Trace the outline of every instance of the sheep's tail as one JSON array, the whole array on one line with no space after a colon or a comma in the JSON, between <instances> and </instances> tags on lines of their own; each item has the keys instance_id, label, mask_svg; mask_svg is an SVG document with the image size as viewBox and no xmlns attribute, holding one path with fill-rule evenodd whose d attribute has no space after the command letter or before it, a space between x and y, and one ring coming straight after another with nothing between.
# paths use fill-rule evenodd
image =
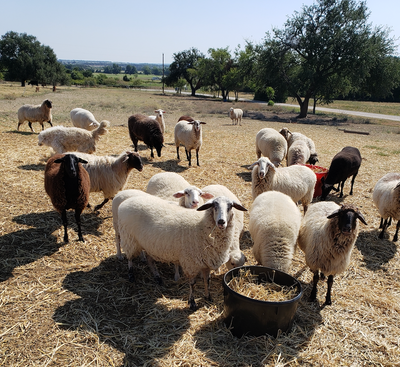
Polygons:
<instances>
[{"instance_id":1,"label":"sheep's tail","mask_svg":"<svg viewBox=\"0 0 400 367\"><path fill-rule=\"evenodd\" d=\"M107 127L111 126L110 125L110 122L106 120L102 120L98 128L92 131L93 136L96 140L100 137L98 136L104 135L108 133Z\"/></svg>"}]
</instances>

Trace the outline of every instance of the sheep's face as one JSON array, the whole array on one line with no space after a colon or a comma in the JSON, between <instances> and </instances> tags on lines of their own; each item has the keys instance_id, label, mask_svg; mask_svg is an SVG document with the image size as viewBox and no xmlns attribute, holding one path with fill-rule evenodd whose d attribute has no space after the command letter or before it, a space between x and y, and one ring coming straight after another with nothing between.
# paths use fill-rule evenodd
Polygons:
<instances>
[{"instance_id":1,"label":"sheep's face","mask_svg":"<svg viewBox=\"0 0 400 367\"><path fill-rule=\"evenodd\" d=\"M45 104L47 108L51 109L52 107L52 102L49 100L45 100L43 103Z\"/></svg>"},{"instance_id":2,"label":"sheep's face","mask_svg":"<svg viewBox=\"0 0 400 367\"><path fill-rule=\"evenodd\" d=\"M140 173L143 169L143 166L140 155L136 152L126 152L127 155L124 161L128 161L128 165L129 167L137 169Z\"/></svg>"},{"instance_id":3,"label":"sheep's face","mask_svg":"<svg viewBox=\"0 0 400 367\"><path fill-rule=\"evenodd\" d=\"M193 125L194 130L197 132L199 132L201 129L201 124L207 124L204 122L202 122L198 120L194 120L196 121L189 122L189 124Z\"/></svg>"},{"instance_id":4,"label":"sheep's face","mask_svg":"<svg viewBox=\"0 0 400 367\"><path fill-rule=\"evenodd\" d=\"M337 217L338 219L338 225L340 232L344 235L351 235L356 230L357 224L357 219L359 219L363 224L367 225L367 224L362 214L358 210L357 208L350 205L342 205L342 207L331 214L326 218L331 219Z\"/></svg>"},{"instance_id":5,"label":"sheep's face","mask_svg":"<svg viewBox=\"0 0 400 367\"><path fill-rule=\"evenodd\" d=\"M79 168L78 164L81 163L87 163L87 161L80 158L79 158L73 154L67 154L60 158L55 160L54 162L64 164L64 171L67 175L69 177L77 177Z\"/></svg>"},{"instance_id":6,"label":"sheep's face","mask_svg":"<svg viewBox=\"0 0 400 367\"><path fill-rule=\"evenodd\" d=\"M258 175L260 179L261 180L265 178L268 173L269 169L273 169L275 167L272 162L268 161L270 160L264 157L265 158L260 158L258 162Z\"/></svg>"}]
</instances>

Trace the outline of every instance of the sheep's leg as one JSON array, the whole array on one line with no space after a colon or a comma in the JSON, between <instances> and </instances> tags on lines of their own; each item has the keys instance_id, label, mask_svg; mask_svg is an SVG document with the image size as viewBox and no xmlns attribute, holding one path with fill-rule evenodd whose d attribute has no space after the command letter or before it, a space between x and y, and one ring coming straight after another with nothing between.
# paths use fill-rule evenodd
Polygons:
<instances>
[{"instance_id":1,"label":"sheep's leg","mask_svg":"<svg viewBox=\"0 0 400 367\"><path fill-rule=\"evenodd\" d=\"M153 258L147 254L147 262L149 267L152 272L157 283L157 284L162 285L163 283L162 279L158 271L155 263Z\"/></svg>"},{"instance_id":2,"label":"sheep's leg","mask_svg":"<svg viewBox=\"0 0 400 367\"><path fill-rule=\"evenodd\" d=\"M133 264L132 259L128 259L128 279L131 283L132 282L134 281Z\"/></svg>"},{"instance_id":3,"label":"sheep's leg","mask_svg":"<svg viewBox=\"0 0 400 367\"><path fill-rule=\"evenodd\" d=\"M397 223L395 235L394 234L393 241L396 242L397 242L398 238L398 234L400 226L400 219Z\"/></svg>"},{"instance_id":4,"label":"sheep's leg","mask_svg":"<svg viewBox=\"0 0 400 367\"><path fill-rule=\"evenodd\" d=\"M200 166L199 161L199 149L196 149L196 156L197 162L197 166Z\"/></svg>"},{"instance_id":5,"label":"sheep's leg","mask_svg":"<svg viewBox=\"0 0 400 367\"><path fill-rule=\"evenodd\" d=\"M67 225L68 225L66 209L64 209L61 214L63 224L64 228L64 242L67 243L69 242L67 229Z\"/></svg>"},{"instance_id":6,"label":"sheep's leg","mask_svg":"<svg viewBox=\"0 0 400 367\"><path fill-rule=\"evenodd\" d=\"M34 132L33 127L32 129L32 124L29 120L28 122L28 126L29 126L31 131Z\"/></svg>"},{"instance_id":7,"label":"sheep's leg","mask_svg":"<svg viewBox=\"0 0 400 367\"><path fill-rule=\"evenodd\" d=\"M384 221L383 217L381 217L380 222L379 228L380 230L383 226L383 221Z\"/></svg>"},{"instance_id":8,"label":"sheep's leg","mask_svg":"<svg viewBox=\"0 0 400 367\"><path fill-rule=\"evenodd\" d=\"M151 158L154 158L153 147L150 147L151 151Z\"/></svg>"},{"instance_id":9,"label":"sheep's leg","mask_svg":"<svg viewBox=\"0 0 400 367\"><path fill-rule=\"evenodd\" d=\"M192 150L188 151L187 155L188 154L189 167L190 165L191 167L191 151Z\"/></svg>"},{"instance_id":10,"label":"sheep's leg","mask_svg":"<svg viewBox=\"0 0 400 367\"><path fill-rule=\"evenodd\" d=\"M185 151L187 159L188 161L189 159L189 153L187 149L185 147Z\"/></svg>"},{"instance_id":11,"label":"sheep's leg","mask_svg":"<svg viewBox=\"0 0 400 367\"><path fill-rule=\"evenodd\" d=\"M353 195L353 187L355 179L358 173L357 171L357 173L353 175L351 182L351 189L349 194L352 195Z\"/></svg>"},{"instance_id":12,"label":"sheep's leg","mask_svg":"<svg viewBox=\"0 0 400 367\"><path fill-rule=\"evenodd\" d=\"M388 219L385 219L382 227L382 231L380 233L378 237L379 239L383 239L384 237L384 233L387 227L388 223Z\"/></svg>"},{"instance_id":13,"label":"sheep's leg","mask_svg":"<svg viewBox=\"0 0 400 367\"><path fill-rule=\"evenodd\" d=\"M49 126L53 127L53 125L51 121L46 121L51 125ZM43 129L44 131L44 127L42 124Z\"/></svg>"},{"instance_id":14,"label":"sheep's leg","mask_svg":"<svg viewBox=\"0 0 400 367\"><path fill-rule=\"evenodd\" d=\"M203 272L202 273L204 282L205 294L205 299L209 301L212 301L211 296L209 291L210 283L210 273L209 269L205 269L201 271Z\"/></svg>"},{"instance_id":15,"label":"sheep's leg","mask_svg":"<svg viewBox=\"0 0 400 367\"><path fill-rule=\"evenodd\" d=\"M346 180L342 181L340 184L339 182L341 192L340 193L339 197L342 198L343 196L343 191L344 185Z\"/></svg>"},{"instance_id":16,"label":"sheep's leg","mask_svg":"<svg viewBox=\"0 0 400 367\"><path fill-rule=\"evenodd\" d=\"M177 159L180 160L179 151L179 147L180 146L176 147L177 155Z\"/></svg>"},{"instance_id":17,"label":"sheep's leg","mask_svg":"<svg viewBox=\"0 0 400 367\"><path fill-rule=\"evenodd\" d=\"M327 284L327 291L325 303L327 305L331 305L331 291L333 283L333 275L329 275L328 277Z\"/></svg>"},{"instance_id":18,"label":"sheep's leg","mask_svg":"<svg viewBox=\"0 0 400 367\"><path fill-rule=\"evenodd\" d=\"M336 189L333 184L332 188L333 190L337 192L339 192L340 188L340 183L338 183L338 187Z\"/></svg>"},{"instance_id":19,"label":"sheep's leg","mask_svg":"<svg viewBox=\"0 0 400 367\"><path fill-rule=\"evenodd\" d=\"M116 233L115 238L116 251L116 255L119 260L122 260L123 258L123 256L121 252L120 239L120 235Z\"/></svg>"},{"instance_id":20,"label":"sheep's leg","mask_svg":"<svg viewBox=\"0 0 400 367\"><path fill-rule=\"evenodd\" d=\"M135 152L138 152L138 139L136 138L132 138L134 137L131 138L133 143Z\"/></svg>"},{"instance_id":21,"label":"sheep's leg","mask_svg":"<svg viewBox=\"0 0 400 367\"><path fill-rule=\"evenodd\" d=\"M189 297L188 302L190 309L194 311L197 310L197 306L194 297L194 287L196 282L196 278L194 276L193 278L189 280L190 289L189 293Z\"/></svg>"},{"instance_id":22,"label":"sheep's leg","mask_svg":"<svg viewBox=\"0 0 400 367\"><path fill-rule=\"evenodd\" d=\"M102 208L109 200L109 198L105 198L102 203L101 203L96 206L95 205L94 211L96 211Z\"/></svg>"},{"instance_id":23,"label":"sheep's leg","mask_svg":"<svg viewBox=\"0 0 400 367\"><path fill-rule=\"evenodd\" d=\"M390 217L388 218L388 222L387 226L389 227L391 225L392 221L392 217Z\"/></svg>"},{"instance_id":24,"label":"sheep's leg","mask_svg":"<svg viewBox=\"0 0 400 367\"><path fill-rule=\"evenodd\" d=\"M174 276L174 280L177 282L180 279L179 264L174 264L175 272Z\"/></svg>"},{"instance_id":25,"label":"sheep's leg","mask_svg":"<svg viewBox=\"0 0 400 367\"><path fill-rule=\"evenodd\" d=\"M309 299L309 301L314 301L316 300L317 290L317 286L319 279L319 270L317 270L314 272L313 281L313 286Z\"/></svg>"},{"instance_id":26,"label":"sheep's leg","mask_svg":"<svg viewBox=\"0 0 400 367\"><path fill-rule=\"evenodd\" d=\"M82 235L81 224L80 218L81 212L77 210L75 210L75 218L78 228L78 233L79 241L85 242L84 241L84 239Z\"/></svg>"}]
</instances>

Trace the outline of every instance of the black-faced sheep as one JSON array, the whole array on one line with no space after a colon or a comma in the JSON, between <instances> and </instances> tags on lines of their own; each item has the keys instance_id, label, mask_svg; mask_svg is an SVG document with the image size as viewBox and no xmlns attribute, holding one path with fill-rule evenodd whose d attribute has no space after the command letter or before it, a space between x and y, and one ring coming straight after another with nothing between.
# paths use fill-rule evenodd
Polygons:
<instances>
[{"instance_id":1,"label":"black-faced sheep","mask_svg":"<svg viewBox=\"0 0 400 367\"><path fill-rule=\"evenodd\" d=\"M229 115L232 121L232 125L236 125L239 123L240 126L243 115L243 110L238 108L234 109L232 106L229 111Z\"/></svg>"},{"instance_id":2,"label":"black-faced sheep","mask_svg":"<svg viewBox=\"0 0 400 367\"><path fill-rule=\"evenodd\" d=\"M311 302L316 299L317 291L317 285L319 278L319 270L324 276L328 275L327 282L328 286L325 303L327 305L331 305L331 291L334 275L344 272L347 268L350 262L350 256L358 235L359 227L357 219L359 219L363 224L367 224L363 216L356 207L349 205L344 205L340 206L333 202L319 202L312 205L303 218L300 229L297 243L305 255L306 262L313 274L313 286L310 298Z\"/></svg>"},{"instance_id":3,"label":"black-faced sheep","mask_svg":"<svg viewBox=\"0 0 400 367\"><path fill-rule=\"evenodd\" d=\"M78 228L79 241L84 241L82 234L80 216L84 209L88 204L90 188L90 179L88 174L81 164L87 162L71 154L64 155L55 155L48 160L45 169L44 185L46 193L48 194L55 209L60 213L64 227L64 242L68 242L67 224L68 226L66 209L75 209L75 218Z\"/></svg>"},{"instance_id":4,"label":"black-faced sheep","mask_svg":"<svg viewBox=\"0 0 400 367\"><path fill-rule=\"evenodd\" d=\"M321 180L322 186L322 191L321 200L325 200L327 196L333 188L334 184L338 183L340 188L340 193L339 197L343 197L343 188L345 183L348 178L352 176L351 185L350 195L354 194L353 193L353 189L354 181L358 173L362 160L359 150L354 147L349 146L345 147L333 157L332 161L330 165L328 173L326 178L323 177Z\"/></svg>"},{"instance_id":5,"label":"black-faced sheep","mask_svg":"<svg viewBox=\"0 0 400 367\"><path fill-rule=\"evenodd\" d=\"M73 125L76 127L88 130L90 131L95 129L99 127L100 123L96 120L93 114L89 111L85 109L81 108L76 108L70 111L70 117Z\"/></svg>"},{"instance_id":6,"label":"black-faced sheep","mask_svg":"<svg viewBox=\"0 0 400 367\"><path fill-rule=\"evenodd\" d=\"M95 206L95 211L100 209L121 190L123 189L132 170L137 169L140 173L143 169L143 165L139 153L127 151L116 157L114 156L98 156L77 152L73 154L88 162L83 165L89 174L91 183L90 192L103 192L104 198L103 202Z\"/></svg>"},{"instance_id":7,"label":"black-faced sheep","mask_svg":"<svg viewBox=\"0 0 400 367\"><path fill-rule=\"evenodd\" d=\"M52 148L55 152L59 154L71 151L76 151L86 153L94 153L96 150L96 144L100 137L109 131L105 128L109 126L109 122L104 120L97 129L90 131L83 129L74 127L54 126L38 134L38 146L46 145Z\"/></svg>"},{"instance_id":8,"label":"black-faced sheep","mask_svg":"<svg viewBox=\"0 0 400 367\"><path fill-rule=\"evenodd\" d=\"M391 222L392 219L397 221L396 231L392 241L396 242L398 239L398 234L400 226L400 173L388 173L379 179L374 188L373 195L373 201L378 210L381 217L380 225L381 231L378 238L383 239L385 230Z\"/></svg>"},{"instance_id":9,"label":"black-faced sheep","mask_svg":"<svg viewBox=\"0 0 400 367\"><path fill-rule=\"evenodd\" d=\"M179 148L181 143L184 145L187 159L189 162L189 166L191 166L191 150L194 149L196 150L196 154L197 166L200 166L199 161L199 151L201 147L202 143L202 130L201 125L206 123L198 120L192 121L180 120L176 125L174 131L174 135L177 154L177 159L180 160L179 153Z\"/></svg>"},{"instance_id":10,"label":"black-faced sheep","mask_svg":"<svg viewBox=\"0 0 400 367\"><path fill-rule=\"evenodd\" d=\"M272 128L262 128L256 135L256 140L255 142L257 158L260 158L262 154L264 157L268 157L275 166L279 166L287 154L287 141L279 132Z\"/></svg>"},{"instance_id":11,"label":"black-faced sheep","mask_svg":"<svg viewBox=\"0 0 400 367\"><path fill-rule=\"evenodd\" d=\"M143 141L151 150L151 157L154 158L153 148L155 148L157 152L158 157L161 157L161 151L164 143L164 139L159 123L155 120L147 116L140 114L135 114L129 117L128 122L129 134L134 146L136 153L138 150L138 140Z\"/></svg>"},{"instance_id":12,"label":"black-faced sheep","mask_svg":"<svg viewBox=\"0 0 400 367\"><path fill-rule=\"evenodd\" d=\"M42 130L44 130L44 122L48 122L53 127L52 120L52 113L51 115L52 102L46 98L41 105L25 105L21 106L18 110L18 121L19 119L17 130L19 131L20 125L27 121L31 131L34 132L32 126L32 122L39 122L42 127Z\"/></svg>"}]
</instances>

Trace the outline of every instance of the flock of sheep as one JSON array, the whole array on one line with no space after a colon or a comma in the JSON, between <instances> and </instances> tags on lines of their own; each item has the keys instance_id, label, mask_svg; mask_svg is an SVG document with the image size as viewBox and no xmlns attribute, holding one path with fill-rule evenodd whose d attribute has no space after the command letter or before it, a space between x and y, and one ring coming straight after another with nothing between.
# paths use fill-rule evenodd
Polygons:
<instances>
[{"instance_id":1,"label":"flock of sheep","mask_svg":"<svg viewBox=\"0 0 400 367\"><path fill-rule=\"evenodd\" d=\"M211 185L201 188L193 186L177 173L165 172L154 175L149 181L145 192L133 189L123 190L131 169L143 170L143 166L137 150L138 140L142 141L160 157L164 141L165 123L162 109L156 110L156 116L130 115L128 122L129 134L136 152L125 152L117 157L111 156L102 157L94 155L96 143L101 136L107 133L108 121L97 122L92 113L78 107L69 113L74 127L53 126L44 130L43 121L52 125L51 101L47 100L38 106L24 105L18 111L18 127L27 120L32 131L31 122L38 122L43 126L38 138L39 145L51 146L56 153L47 162L45 172L45 189L54 207L61 215L64 227L64 241L68 242L66 209L75 209L79 240L84 241L81 231L80 214L89 204L89 192L102 191L105 200L94 208L98 210L111 198L117 255L121 259L123 250L128 260L129 276L133 281L133 258L140 255L146 258L156 280L162 282L155 261L175 264L175 280L180 279L179 267L189 280L190 290L188 302L191 309L197 308L194 296L194 284L199 273L203 276L206 298L210 299L209 286L210 270L218 270L224 263L230 268L244 265L246 259L240 248L240 239L244 225L243 212L247 210L227 187L220 185ZM314 141L304 135L284 128L279 131L265 127L256 134L255 141L257 160L251 166L253 204L250 209L249 231L254 242L253 253L259 264L289 273L296 245L305 253L306 263L314 274L310 300L316 300L318 279L328 276L328 286L325 303L331 305L331 291L334 275L345 271L349 264L351 252L358 235L359 222L366 224L364 217L355 206L344 204L340 206L333 202L325 200L332 189L339 191L342 198L344 182L352 176L350 195L362 161L359 150L354 147L345 147L333 157L327 176L322 181L321 201L311 204L317 179L311 167L319 161ZM393 241L397 241L400 224L400 173L388 173L378 181L374 189L373 200L381 216L381 239L392 219L398 221ZM191 166L191 150L196 149L197 166L202 142L202 122L183 115L175 125L174 134L178 160L180 144L184 145L187 159ZM229 115L233 124L241 124L243 110L230 108ZM300 211L297 202L302 202L304 216ZM285 159L286 167L280 167Z\"/></svg>"}]
</instances>

